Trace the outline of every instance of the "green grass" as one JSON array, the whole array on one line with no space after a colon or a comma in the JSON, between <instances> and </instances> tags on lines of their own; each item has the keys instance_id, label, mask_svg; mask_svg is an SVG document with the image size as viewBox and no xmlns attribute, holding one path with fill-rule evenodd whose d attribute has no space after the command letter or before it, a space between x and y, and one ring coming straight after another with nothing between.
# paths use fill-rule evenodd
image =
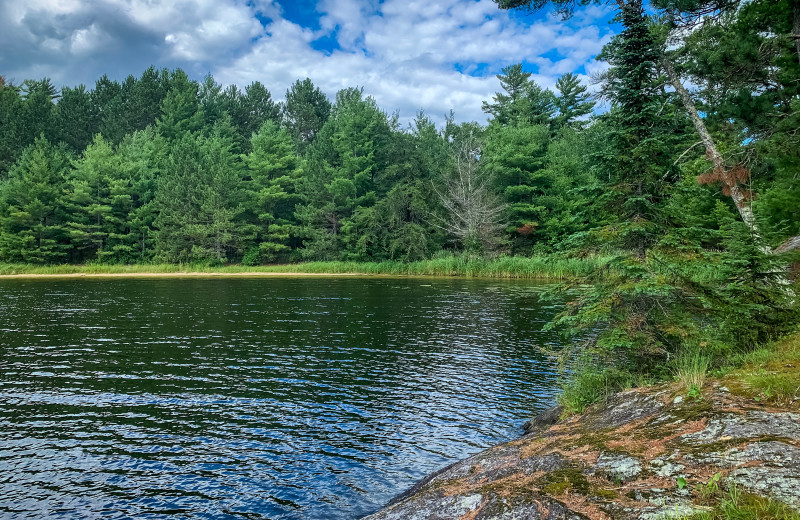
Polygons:
<instances>
[{"instance_id":1,"label":"green grass","mask_svg":"<svg viewBox=\"0 0 800 520\"><path fill-rule=\"evenodd\" d=\"M581 414L591 405L603 401L612 394L635 387L644 386L653 382L644 375L636 375L626 371L613 368L604 368L583 362L579 371L569 374L563 385L557 399L559 404L564 408L564 415Z\"/></svg>"},{"instance_id":2,"label":"green grass","mask_svg":"<svg viewBox=\"0 0 800 520\"><path fill-rule=\"evenodd\" d=\"M674 361L673 371L676 379L683 385L687 392L692 393L699 393L706 379L712 360L711 356L702 353L700 349L695 349L683 353Z\"/></svg>"},{"instance_id":3,"label":"green grass","mask_svg":"<svg viewBox=\"0 0 800 520\"><path fill-rule=\"evenodd\" d=\"M546 256L528 258L524 257L503 257L491 260L461 256L442 256L434 259L407 263L393 261L371 262L310 262L291 264L252 266L235 265L211 266L184 264L150 264L120 265L112 264L58 265L0 264L0 275L29 274L33 275L150 273L169 273L198 272L218 274L255 273L359 274L413 276L453 276L473 278L506 278L540 280L561 280L572 279L587 275L607 260L602 257L583 259L569 259Z\"/></svg>"},{"instance_id":4,"label":"green grass","mask_svg":"<svg viewBox=\"0 0 800 520\"><path fill-rule=\"evenodd\" d=\"M766 403L788 406L800 404L800 331L747 354L741 357L738 363L739 367L729 371L723 377L723 382L733 391Z\"/></svg>"},{"instance_id":5,"label":"green grass","mask_svg":"<svg viewBox=\"0 0 800 520\"><path fill-rule=\"evenodd\" d=\"M800 513L787 505L772 499L751 494L743 491L735 486L731 486L725 494L718 497L715 504L707 511L697 512L681 520L800 520Z\"/></svg>"}]
</instances>

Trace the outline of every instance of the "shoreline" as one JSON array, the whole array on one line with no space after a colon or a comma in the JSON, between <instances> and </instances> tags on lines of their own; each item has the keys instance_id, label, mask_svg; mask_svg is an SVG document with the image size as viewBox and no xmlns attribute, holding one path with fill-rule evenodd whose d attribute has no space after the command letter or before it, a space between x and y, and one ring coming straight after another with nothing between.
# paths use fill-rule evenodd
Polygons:
<instances>
[{"instance_id":1,"label":"shoreline","mask_svg":"<svg viewBox=\"0 0 800 520\"><path fill-rule=\"evenodd\" d=\"M213 277L217 278L224 277L254 277L258 278L265 277L395 277L399 278L412 277L421 277L425 275L401 275L358 273L330 273L262 271L252 272L207 272L197 271L163 272L147 272L89 273L82 272L70 273L34 273L0 274L0 280L7 279L47 279L66 278L70 279L87 278L200 278Z\"/></svg>"}]
</instances>

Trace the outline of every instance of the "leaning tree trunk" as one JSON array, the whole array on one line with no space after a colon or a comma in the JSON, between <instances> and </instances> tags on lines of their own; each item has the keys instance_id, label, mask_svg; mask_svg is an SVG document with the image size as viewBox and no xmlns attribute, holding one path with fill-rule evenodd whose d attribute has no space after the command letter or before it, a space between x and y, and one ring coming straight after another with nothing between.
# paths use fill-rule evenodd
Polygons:
<instances>
[{"instance_id":1,"label":"leaning tree trunk","mask_svg":"<svg viewBox=\"0 0 800 520\"><path fill-rule=\"evenodd\" d=\"M711 159L714 166L714 172L721 182L726 185L742 219L755 237L760 238L758 227L748 198L739 186L739 180L732 169L726 168L725 162L698 111L689 93L683 85L672 64L666 58L661 61L671 83L680 97L684 106L694 125L706 149L707 156Z\"/></svg>"},{"instance_id":2,"label":"leaning tree trunk","mask_svg":"<svg viewBox=\"0 0 800 520\"><path fill-rule=\"evenodd\" d=\"M774 250L771 249L762 241L750 202L750 197L745 195L738 184L742 177L735 172L741 170L741 166L727 169L724 160L697 109L689 93L683 85L674 68L667 58L663 58L662 64L672 85L681 98L682 102L694 125L706 149L707 155L712 161L714 168L714 177L726 185L744 223L749 227L756 243L763 252L769 254L781 253L798 247L800 237L794 237ZM784 292L790 299L794 300L794 293L783 269L773 273L778 284L784 288Z\"/></svg>"}]
</instances>

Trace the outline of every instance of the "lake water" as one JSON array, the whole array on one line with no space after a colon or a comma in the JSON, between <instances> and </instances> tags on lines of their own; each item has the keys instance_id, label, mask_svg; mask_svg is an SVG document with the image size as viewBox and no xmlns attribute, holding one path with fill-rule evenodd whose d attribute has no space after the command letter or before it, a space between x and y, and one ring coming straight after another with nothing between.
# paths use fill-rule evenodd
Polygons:
<instances>
[{"instance_id":1,"label":"lake water","mask_svg":"<svg viewBox=\"0 0 800 520\"><path fill-rule=\"evenodd\" d=\"M493 444L519 435L523 421L553 403L555 365L539 354L536 347L558 341L539 329L556 311L538 302L544 286L521 282L410 278L188 278L166 279L0 280L0 518L189 518L350 519L370 513L428 473Z\"/></svg>"}]
</instances>

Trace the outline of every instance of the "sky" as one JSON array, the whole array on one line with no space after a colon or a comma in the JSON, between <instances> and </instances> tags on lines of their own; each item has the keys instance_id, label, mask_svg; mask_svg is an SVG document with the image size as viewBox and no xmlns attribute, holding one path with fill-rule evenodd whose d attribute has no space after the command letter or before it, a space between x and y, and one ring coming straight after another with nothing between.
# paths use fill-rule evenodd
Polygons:
<instances>
[{"instance_id":1,"label":"sky","mask_svg":"<svg viewBox=\"0 0 800 520\"><path fill-rule=\"evenodd\" d=\"M308 77L332 99L340 88L360 86L388 113L398 113L402 122L410 121L421 109L440 122L452 108L458 121L486 121L480 105L502 89L496 76L503 67L520 62L538 84L551 89L559 76L570 71L579 74L588 84L588 76L607 67L594 58L614 33L608 22L614 13L602 6L581 7L567 22L547 12L531 14L500 10L492 0L10 0L0 0L0 74L17 84L26 79L51 78L57 86L84 84L91 88L102 73L120 81L130 74L138 76L149 66L184 69L192 78L200 80L210 72L218 83L242 86L260 80L279 101L293 81Z\"/></svg>"}]
</instances>

